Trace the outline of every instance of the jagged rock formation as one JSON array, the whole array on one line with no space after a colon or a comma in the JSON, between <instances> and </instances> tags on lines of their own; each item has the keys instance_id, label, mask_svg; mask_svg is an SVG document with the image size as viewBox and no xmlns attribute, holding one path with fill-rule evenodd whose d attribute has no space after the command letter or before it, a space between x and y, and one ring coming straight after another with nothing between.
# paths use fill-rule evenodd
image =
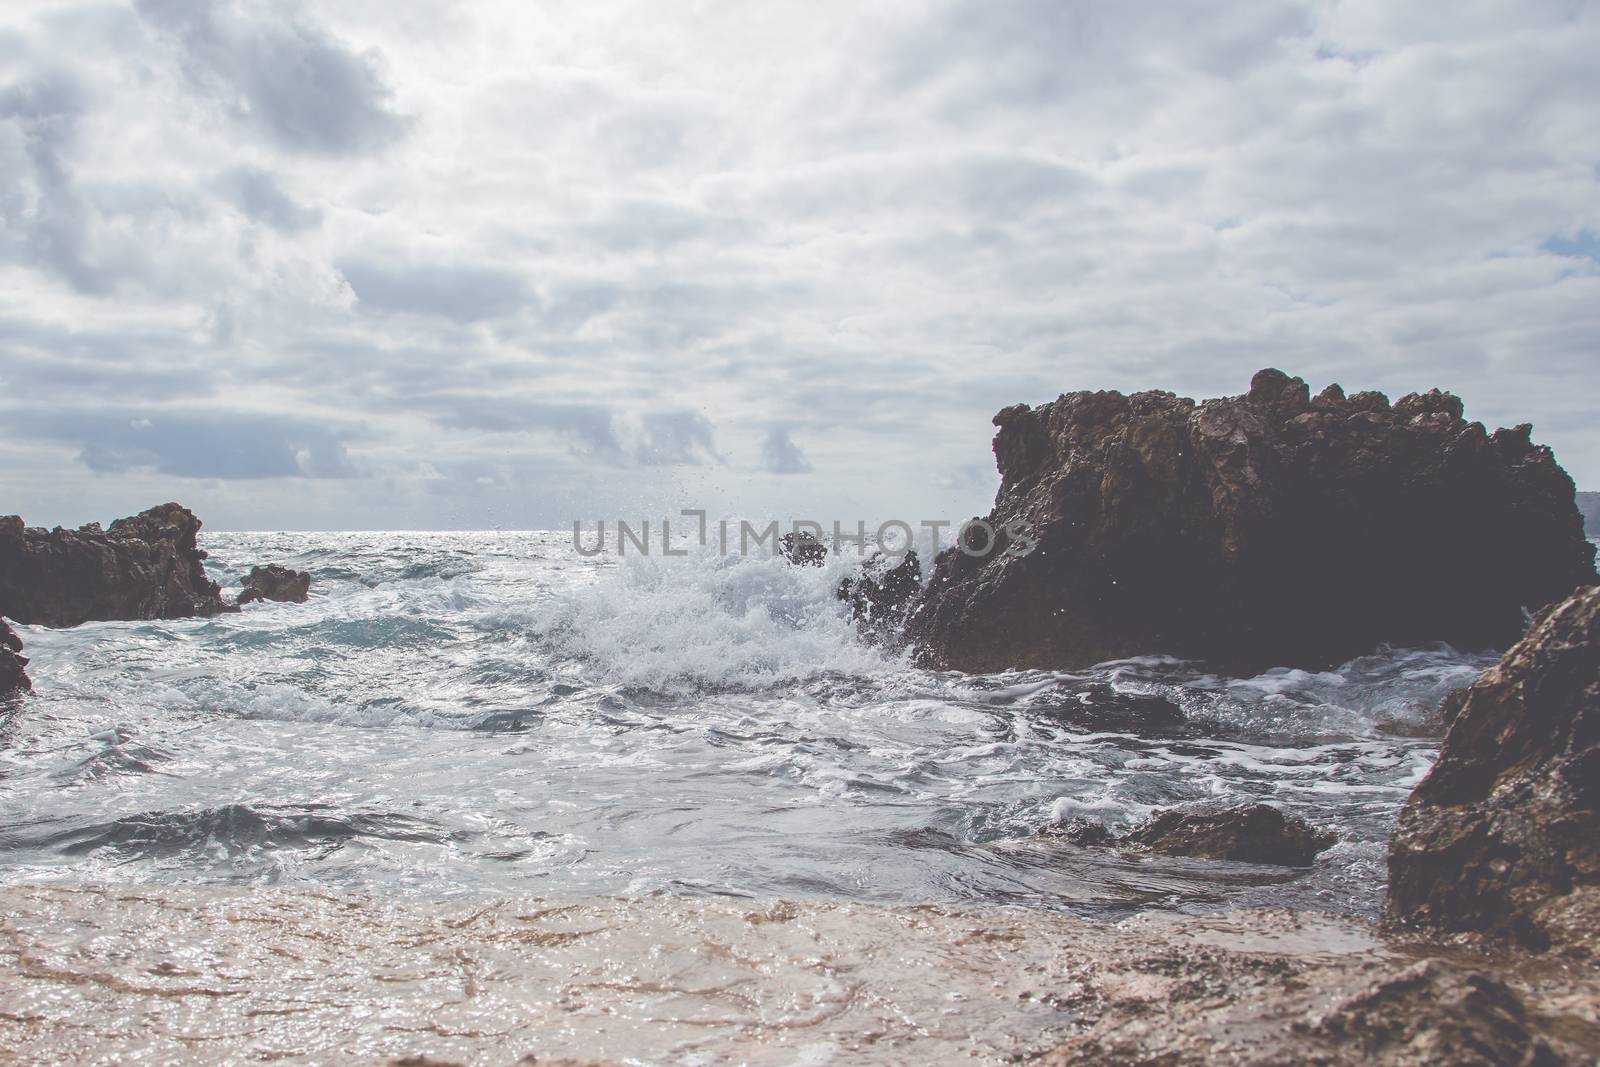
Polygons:
<instances>
[{"instance_id":1,"label":"jagged rock formation","mask_svg":"<svg viewBox=\"0 0 1600 1067\"><path fill-rule=\"evenodd\" d=\"M29 661L21 655L23 646L21 640L4 620L0 620L0 700L17 692L31 690L31 682L25 669Z\"/></svg>"},{"instance_id":2,"label":"jagged rock formation","mask_svg":"<svg viewBox=\"0 0 1600 1067\"><path fill-rule=\"evenodd\" d=\"M1600 639L1600 587L1589 587L1545 611L1521 641L1459 698L1446 703L1447 728L1437 762L1404 807L1390 842L1388 916L1392 921L1442 931L1508 939L1533 948L1557 947L1579 955L1600 956Z\"/></svg>"},{"instance_id":3,"label":"jagged rock formation","mask_svg":"<svg viewBox=\"0 0 1600 1067\"><path fill-rule=\"evenodd\" d=\"M91 620L157 619L213 614L234 609L223 601L218 586L207 578L202 562L207 554L195 545L201 521L181 505L169 503L112 523L108 530L93 522L77 530L30 528L17 516L0 517L0 614L24 623L66 628Z\"/></svg>"},{"instance_id":4,"label":"jagged rock formation","mask_svg":"<svg viewBox=\"0 0 1600 1067\"><path fill-rule=\"evenodd\" d=\"M1248 394L1199 403L1164 392L1077 392L1035 409L1021 404L999 412L994 449L1003 481L988 523L998 532L994 552L943 551L906 633L929 665L979 671L1013 668L1069 669L1128 655L1160 653L1203 659L1235 673L1280 665L1327 667L1388 643L1448 642L1470 648L1505 647L1521 634L1526 609L1535 609L1595 579L1594 546L1584 539L1572 483L1547 447L1532 444L1529 425L1493 432L1463 419L1460 399L1436 390L1390 402L1379 392L1346 395L1334 385L1312 398L1305 382L1271 369L1256 374ZM1028 547L1008 528L1030 530L1037 546Z\"/></svg>"},{"instance_id":5,"label":"jagged rock formation","mask_svg":"<svg viewBox=\"0 0 1600 1067\"><path fill-rule=\"evenodd\" d=\"M1124 835L1116 836L1102 824L1076 818L1053 833L1081 846L1108 846L1180 856L1286 866L1310 866L1316 855L1336 842L1334 834L1317 830L1300 817L1283 813L1270 805L1258 803L1218 809L1170 809L1158 812Z\"/></svg>"},{"instance_id":6,"label":"jagged rock formation","mask_svg":"<svg viewBox=\"0 0 1600 1067\"><path fill-rule=\"evenodd\" d=\"M257 600L269 600L281 602L302 603L307 601L311 577L308 572L296 571L277 564L253 567L242 583L244 587L238 599L239 607Z\"/></svg>"}]
</instances>

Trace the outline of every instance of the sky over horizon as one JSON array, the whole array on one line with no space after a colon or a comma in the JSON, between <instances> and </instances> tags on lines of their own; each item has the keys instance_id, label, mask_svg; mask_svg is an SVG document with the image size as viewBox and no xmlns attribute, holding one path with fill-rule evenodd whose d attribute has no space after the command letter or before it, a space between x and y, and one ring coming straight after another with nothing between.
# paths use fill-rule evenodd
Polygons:
<instances>
[{"instance_id":1,"label":"sky over horizon","mask_svg":"<svg viewBox=\"0 0 1600 1067\"><path fill-rule=\"evenodd\" d=\"M1530 421L1582 489L1600 489L1600 62L1600 3L1415 4L1268 1L1217 12L1183 4L986 0L928 3L441 3L407 0L282 3L10 3L0 12L0 510L45 525L102 521L177 499L217 529L531 528L706 508L714 514L854 520L959 518L988 511L997 482L989 446L996 410L1078 389L1169 389L1196 398L1239 393L1264 365L1350 390L1450 388L1488 428Z\"/></svg>"}]
</instances>

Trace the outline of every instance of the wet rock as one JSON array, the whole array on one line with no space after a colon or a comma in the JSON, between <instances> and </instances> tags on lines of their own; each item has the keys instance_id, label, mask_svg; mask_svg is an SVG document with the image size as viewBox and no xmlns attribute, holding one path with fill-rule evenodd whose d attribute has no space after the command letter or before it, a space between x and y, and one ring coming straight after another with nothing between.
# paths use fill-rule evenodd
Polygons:
<instances>
[{"instance_id":1,"label":"wet rock","mask_svg":"<svg viewBox=\"0 0 1600 1067\"><path fill-rule=\"evenodd\" d=\"M1062 682L1058 687L1059 697L1031 701L1029 707L1047 713L1052 719L1076 728L1098 732L1123 732L1145 737L1169 737L1189 732L1187 719L1181 707L1163 696L1123 691L1107 683Z\"/></svg>"},{"instance_id":2,"label":"wet rock","mask_svg":"<svg viewBox=\"0 0 1600 1067\"><path fill-rule=\"evenodd\" d=\"M1074 816L1047 830L1048 836L1060 839L1080 847L1106 847L1114 845L1117 840L1116 835L1101 822L1081 816Z\"/></svg>"},{"instance_id":3,"label":"wet rock","mask_svg":"<svg viewBox=\"0 0 1600 1067\"><path fill-rule=\"evenodd\" d=\"M307 601L311 577L308 572L292 570L277 564L253 567L242 583L244 587L238 599L239 606L258 600L269 600L281 602L302 603Z\"/></svg>"},{"instance_id":4,"label":"wet rock","mask_svg":"<svg viewBox=\"0 0 1600 1067\"><path fill-rule=\"evenodd\" d=\"M1000 532L994 552L975 556L952 549L941 553L906 631L925 664L974 671L1020 668L1069 669L1126 656L1161 653L1205 660L1233 673L1255 673L1273 666L1330 667L1381 645L1445 641L1466 648L1506 647L1521 635L1525 608L1546 604L1595 579L1594 546L1584 539L1572 483L1547 447L1532 445L1527 426L1491 433L1462 417L1460 400L1436 390L1391 403L1381 394L1325 389L1313 399L1302 380L1269 369L1256 375L1248 394L1199 403L1164 392L1077 392L1034 409L1018 404L997 414L994 450L1003 482L987 522ZM1020 535L1028 529L1038 544L1026 553Z\"/></svg>"},{"instance_id":5,"label":"wet rock","mask_svg":"<svg viewBox=\"0 0 1600 1067\"><path fill-rule=\"evenodd\" d=\"M161 619L214 614L235 609L223 601L218 586L207 578L203 564L206 555L195 543L202 522L187 509L173 502L112 523L108 530L92 523L77 530L30 528L17 516L0 517L0 613L25 623L67 628L91 620Z\"/></svg>"},{"instance_id":6,"label":"wet rock","mask_svg":"<svg viewBox=\"0 0 1600 1067\"><path fill-rule=\"evenodd\" d=\"M1553 1064L1565 1059L1532 1033L1528 1012L1521 998L1502 981L1484 973L1454 968L1438 960L1423 960L1340 1000L1333 1008L1304 1022L1302 1032L1312 1040L1329 1042L1356 1062L1372 1064Z\"/></svg>"},{"instance_id":7,"label":"wet rock","mask_svg":"<svg viewBox=\"0 0 1600 1067\"><path fill-rule=\"evenodd\" d=\"M899 632L910 606L921 589L920 563L917 554L913 549L898 557L887 553L880 553L868 559L857 574L841 580L836 590L836 597L849 605L853 621L861 631L875 637L886 638Z\"/></svg>"},{"instance_id":8,"label":"wet rock","mask_svg":"<svg viewBox=\"0 0 1600 1067\"><path fill-rule=\"evenodd\" d=\"M1118 840L1118 846L1180 856L1286 866L1310 866L1316 855L1336 842L1336 835L1316 829L1298 816L1287 814L1269 805L1259 803L1214 810L1174 809L1158 812Z\"/></svg>"},{"instance_id":9,"label":"wet rock","mask_svg":"<svg viewBox=\"0 0 1600 1067\"><path fill-rule=\"evenodd\" d=\"M29 660L21 655L23 646L21 640L4 620L0 620L0 700L15 693L31 690L31 682L25 670Z\"/></svg>"},{"instance_id":10,"label":"wet rock","mask_svg":"<svg viewBox=\"0 0 1600 1067\"><path fill-rule=\"evenodd\" d=\"M1374 969L1308 967L1303 960L1201 952L1171 969L1183 980L1169 981L1159 958L1146 961L1132 974L1101 974L1094 988L1101 997L1093 1027L1035 1062L1043 1067L1096 1063L1108 1067L1167 1067L1221 1063L1245 1067L1411 1067L1420 1063L1448 1067L1556 1067L1585 1059L1584 1052L1544 1032L1521 995L1498 977L1433 959L1409 965L1385 963Z\"/></svg>"},{"instance_id":11,"label":"wet rock","mask_svg":"<svg viewBox=\"0 0 1600 1067\"><path fill-rule=\"evenodd\" d=\"M781 538L779 550L780 554L792 564L802 566L824 566L828 556L827 546L819 539L808 532L790 532Z\"/></svg>"},{"instance_id":12,"label":"wet rock","mask_svg":"<svg viewBox=\"0 0 1600 1067\"><path fill-rule=\"evenodd\" d=\"M1590 587L1545 610L1523 639L1469 689L1445 702L1446 730L1437 762L1406 803L1390 841L1387 916L1393 922L1444 932L1510 940L1535 949L1555 947L1580 956L1600 956L1600 682L1600 587Z\"/></svg>"}]
</instances>

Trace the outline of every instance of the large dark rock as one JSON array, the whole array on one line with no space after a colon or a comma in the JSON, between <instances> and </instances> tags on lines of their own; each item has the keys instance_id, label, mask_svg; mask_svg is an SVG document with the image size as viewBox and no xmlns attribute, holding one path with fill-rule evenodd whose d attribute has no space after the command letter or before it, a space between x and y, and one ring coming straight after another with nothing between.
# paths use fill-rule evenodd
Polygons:
<instances>
[{"instance_id":1,"label":"large dark rock","mask_svg":"<svg viewBox=\"0 0 1600 1067\"><path fill-rule=\"evenodd\" d=\"M1238 673L1282 665L1326 667L1381 645L1444 641L1468 648L1505 647L1519 637L1525 614L1595 579L1594 546L1585 540L1571 482L1547 447L1532 444L1528 425L1489 434L1480 423L1464 421L1459 399L1436 390L1390 403L1378 392L1346 396L1334 385L1312 398L1304 381L1266 369L1254 377L1249 394L1198 403L1166 392L1077 392L1033 410L1022 404L999 412L994 447L1002 483L988 522L999 531L997 550L985 555L943 551L906 632L927 664L978 671L1012 668L1068 669L1128 655L1160 653L1203 659ZM1003 529L1026 524L1037 546Z\"/></svg>"},{"instance_id":2,"label":"large dark rock","mask_svg":"<svg viewBox=\"0 0 1600 1067\"><path fill-rule=\"evenodd\" d=\"M238 599L239 606L258 600L269 600L281 602L301 603L307 601L311 577L308 572L292 570L277 564L253 567L242 583L244 587Z\"/></svg>"},{"instance_id":3,"label":"large dark rock","mask_svg":"<svg viewBox=\"0 0 1600 1067\"><path fill-rule=\"evenodd\" d=\"M25 670L28 660L21 655L23 646L21 640L4 620L0 618L0 699L31 688L31 682Z\"/></svg>"},{"instance_id":4,"label":"large dark rock","mask_svg":"<svg viewBox=\"0 0 1600 1067\"><path fill-rule=\"evenodd\" d=\"M1286 814L1270 805L1259 803L1220 808L1193 808L1160 810L1119 838L1101 824L1076 818L1052 831L1054 835L1081 846L1110 846L1169 855L1296 867L1310 866L1317 854L1337 842L1334 834L1314 828L1298 816Z\"/></svg>"},{"instance_id":5,"label":"large dark rock","mask_svg":"<svg viewBox=\"0 0 1600 1067\"><path fill-rule=\"evenodd\" d=\"M1437 762L1406 803L1390 841L1388 915L1392 921L1444 931L1509 939L1534 948L1557 947L1582 955L1600 955L1600 587L1590 587L1543 612L1527 634L1461 698L1446 703L1447 727Z\"/></svg>"},{"instance_id":6,"label":"large dark rock","mask_svg":"<svg viewBox=\"0 0 1600 1067\"><path fill-rule=\"evenodd\" d=\"M108 530L92 523L77 530L29 528L16 516L0 517L0 614L24 623L66 627L92 620L158 619L213 614L232 609L223 601L218 586L206 577L203 562L207 554L195 545L201 521L181 505L169 503L112 523Z\"/></svg>"}]
</instances>

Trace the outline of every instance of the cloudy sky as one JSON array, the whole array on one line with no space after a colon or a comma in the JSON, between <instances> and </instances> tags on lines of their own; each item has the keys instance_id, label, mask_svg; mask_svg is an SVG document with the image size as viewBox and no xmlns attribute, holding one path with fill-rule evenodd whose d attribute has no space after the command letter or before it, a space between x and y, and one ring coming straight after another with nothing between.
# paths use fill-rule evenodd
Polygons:
<instances>
[{"instance_id":1,"label":"cloudy sky","mask_svg":"<svg viewBox=\"0 0 1600 1067\"><path fill-rule=\"evenodd\" d=\"M1262 365L1355 389L1453 388L1490 427L1529 420L1582 486L1600 488L1600 4L1577 2L1256 2L1203 13L1196 4L1042 0L862 3L344 0L322 3L7 3L0 10L0 509L45 524L103 520L173 498L220 528L534 527L690 506L751 515L922 519L986 511L994 489L989 419L999 407L1082 388L1168 388L1197 397L1239 392Z\"/></svg>"}]
</instances>

